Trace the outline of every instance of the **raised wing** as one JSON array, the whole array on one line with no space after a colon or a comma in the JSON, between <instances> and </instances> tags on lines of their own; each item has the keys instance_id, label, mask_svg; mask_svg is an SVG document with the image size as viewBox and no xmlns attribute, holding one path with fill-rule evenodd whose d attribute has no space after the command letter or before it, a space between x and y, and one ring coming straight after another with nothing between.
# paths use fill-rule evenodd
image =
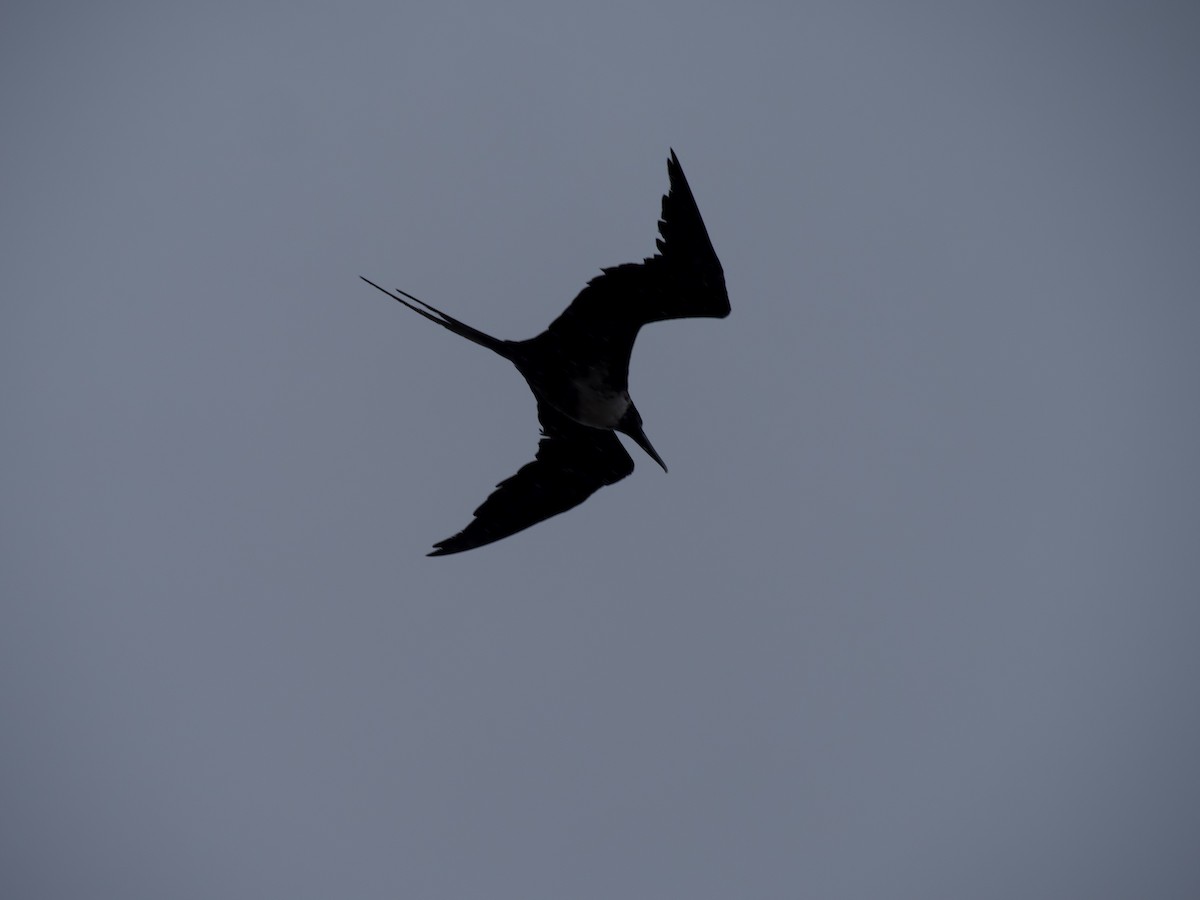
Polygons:
<instances>
[{"instance_id":1,"label":"raised wing","mask_svg":"<svg viewBox=\"0 0 1200 900\"><path fill-rule=\"evenodd\" d=\"M663 198L657 245L659 253L640 262L603 269L548 328L546 333L598 357L620 360L627 364L639 327L650 322L687 317L726 317L731 311L723 272L691 190L673 149L668 164L670 190Z\"/></svg>"},{"instance_id":2,"label":"raised wing","mask_svg":"<svg viewBox=\"0 0 1200 900\"><path fill-rule=\"evenodd\" d=\"M591 428L574 422L539 399L538 413L543 435L534 461L525 465L514 475L498 484L496 489L474 513L475 519L459 533L436 544L430 556L446 555L472 549L499 540L579 505L601 487L615 483L629 475L634 470L634 463L614 432Z\"/></svg>"},{"instance_id":3,"label":"raised wing","mask_svg":"<svg viewBox=\"0 0 1200 900\"><path fill-rule=\"evenodd\" d=\"M671 266L676 284L674 295L666 298L664 305L650 321L683 317L726 317L731 311L726 289L723 269L714 249L686 177L673 150L668 165L670 192L663 197L661 218L658 224L661 237L656 243L660 256Z\"/></svg>"}]
</instances>

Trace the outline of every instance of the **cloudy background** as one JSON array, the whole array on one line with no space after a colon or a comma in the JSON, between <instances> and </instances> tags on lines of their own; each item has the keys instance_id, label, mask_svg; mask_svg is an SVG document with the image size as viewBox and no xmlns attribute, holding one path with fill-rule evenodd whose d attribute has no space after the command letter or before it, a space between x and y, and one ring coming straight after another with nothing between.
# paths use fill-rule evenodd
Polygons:
<instances>
[{"instance_id":1,"label":"cloudy background","mask_svg":"<svg viewBox=\"0 0 1200 900\"><path fill-rule=\"evenodd\" d=\"M0 422L0 894L14 898L1048 898L1200 897L1200 176L1200 12L1189 2L453 3L9 3L0 26ZM440 560L422 554L464 525L493 484L533 457L535 404L514 370L366 288L358 274L406 288L501 338L538 333L599 268L650 253L670 146L678 151L727 272L733 315L649 327L634 353L633 390L669 476L634 448L637 473L570 513L489 548Z\"/></svg>"}]
</instances>

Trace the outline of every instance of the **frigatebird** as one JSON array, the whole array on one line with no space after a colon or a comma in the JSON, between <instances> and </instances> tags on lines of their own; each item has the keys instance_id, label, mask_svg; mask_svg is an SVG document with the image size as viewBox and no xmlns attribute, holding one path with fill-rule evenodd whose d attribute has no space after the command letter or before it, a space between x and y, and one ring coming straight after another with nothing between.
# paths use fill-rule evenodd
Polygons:
<instances>
[{"instance_id":1,"label":"frigatebird","mask_svg":"<svg viewBox=\"0 0 1200 900\"><path fill-rule=\"evenodd\" d=\"M644 433L641 417L627 390L631 350L640 327L650 322L689 317L725 317L731 312L724 274L679 161L672 149L668 163L669 191L663 198L656 254L642 261L602 269L541 335L522 341L500 340L471 327L401 289L391 292L362 276L362 280L433 322L504 357L515 365L535 395L542 435L535 459L500 484L474 514L474 520L455 535L435 544L430 557L457 553L497 541L579 505L601 487L615 483L632 473L635 464L614 433L625 433L666 471L666 466Z\"/></svg>"}]
</instances>

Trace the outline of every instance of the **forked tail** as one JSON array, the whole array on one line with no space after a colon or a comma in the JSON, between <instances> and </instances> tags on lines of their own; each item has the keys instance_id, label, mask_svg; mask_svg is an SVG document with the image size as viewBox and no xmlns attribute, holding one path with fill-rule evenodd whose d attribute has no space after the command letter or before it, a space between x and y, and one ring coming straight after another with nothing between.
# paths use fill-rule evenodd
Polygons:
<instances>
[{"instance_id":1,"label":"forked tail","mask_svg":"<svg viewBox=\"0 0 1200 900\"><path fill-rule=\"evenodd\" d=\"M359 276L363 281L415 312L451 331L471 341L494 351L506 358L510 357L507 347L511 342L498 339L469 326L403 290L397 289L394 293L383 288L364 276Z\"/></svg>"}]
</instances>

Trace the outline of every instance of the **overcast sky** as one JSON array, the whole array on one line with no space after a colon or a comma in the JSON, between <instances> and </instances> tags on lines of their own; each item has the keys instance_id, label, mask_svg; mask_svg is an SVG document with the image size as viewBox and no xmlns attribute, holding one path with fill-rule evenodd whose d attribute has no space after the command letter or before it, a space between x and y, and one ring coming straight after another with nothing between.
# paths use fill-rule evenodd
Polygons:
<instances>
[{"instance_id":1,"label":"overcast sky","mask_svg":"<svg viewBox=\"0 0 1200 900\"><path fill-rule=\"evenodd\" d=\"M481 2L8 3L0 19L0 285L0 896L16 898L515 898L747 898L1044 900L1200 897L1200 176L1200 9L1188 2L485 3ZM599 269L652 253L669 148L677 150L727 274L732 316L649 326L635 347L631 387L669 476L630 444L638 471L577 509L502 542L455 557L424 557L536 449L536 405L519 375L500 359L418 318L357 280L400 286L501 338L534 336Z\"/></svg>"}]
</instances>

